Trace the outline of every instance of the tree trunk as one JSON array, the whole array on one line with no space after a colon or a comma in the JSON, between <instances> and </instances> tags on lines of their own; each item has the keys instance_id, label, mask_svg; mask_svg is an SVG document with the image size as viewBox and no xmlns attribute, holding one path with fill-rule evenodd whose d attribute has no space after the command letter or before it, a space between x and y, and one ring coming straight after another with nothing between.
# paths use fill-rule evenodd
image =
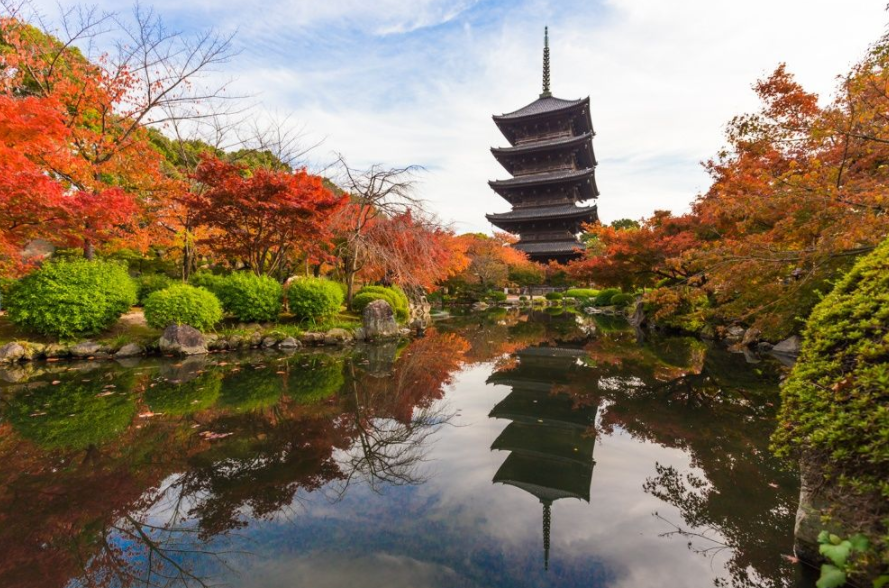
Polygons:
<instances>
[{"instance_id":1,"label":"tree trunk","mask_svg":"<svg viewBox=\"0 0 889 588\"><path fill-rule=\"evenodd\" d=\"M94 260L95 256L95 248L93 242L89 239L85 239L83 245L83 252L84 258L90 261Z\"/></svg>"}]
</instances>

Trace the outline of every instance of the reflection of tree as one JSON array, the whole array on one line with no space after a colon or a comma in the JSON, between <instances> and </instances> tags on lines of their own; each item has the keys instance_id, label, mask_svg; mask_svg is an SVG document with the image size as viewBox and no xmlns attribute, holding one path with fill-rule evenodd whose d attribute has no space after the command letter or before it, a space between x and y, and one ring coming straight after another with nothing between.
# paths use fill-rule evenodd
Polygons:
<instances>
[{"instance_id":1,"label":"reflection of tree","mask_svg":"<svg viewBox=\"0 0 889 588\"><path fill-rule=\"evenodd\" d=\"M419 484L424 480L416 469L425 459L429 437L450 418L436 401L443 397L445 386L450 383L453 373L458 369L469 346L465 340L455 334L441 333L433 329L406 348L392 364L392 370L384 378L377 373L370 377L353 362L349 364L347 389L349 398L348 416L355 442L339 462L346 476L340 492L344 492L353 480L362 479L376 492L385 486ZM385 364L377 358L373 365ZM397 348L390 347L393 356Z\"/></svg>"}]
</instances>

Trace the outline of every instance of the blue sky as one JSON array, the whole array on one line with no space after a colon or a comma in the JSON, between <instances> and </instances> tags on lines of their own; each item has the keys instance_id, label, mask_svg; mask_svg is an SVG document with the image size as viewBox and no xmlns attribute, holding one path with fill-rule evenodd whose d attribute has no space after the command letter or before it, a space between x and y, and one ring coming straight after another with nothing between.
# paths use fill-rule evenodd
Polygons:
<instances>
[{"instance_id":1,"label":"blue sky","mask_svg":"<svg viewBox=\"0 0 889 588\"><path fill-rule=\"evenodd\" d=\"M483 213L504 211L509 207L489 189L485 181L506 176L487 149L505 142L489 117L533 102L540 90L543 25L550 25L553 94L567 99L590 95L598 161L599 209L602 220L647 216L657 209L683 210L709 183L699 164L721 148L724 124L733 116L757 106L750 85L784 60L806 87L828 98L839 76L882 34L887 19L883 4L875 0L751 0L741 3L722 0L359 0L265 0L259 3L204 0L157 0L151 3L171 27L188 32L211 27L237 33L238 54L220 75L233 76L232 92L251 93L260 107L306 129L308 142L325 139L311 155L311 165L320 169L340 151L353 166L418 164L426 167L417 190L433 211L459 231L490 231ZM130 4L109 0L98 0L102 8L126 13ZM36 3L50 18L56 10L54 0L40 0Z\"/></svg>"}]
</instances>

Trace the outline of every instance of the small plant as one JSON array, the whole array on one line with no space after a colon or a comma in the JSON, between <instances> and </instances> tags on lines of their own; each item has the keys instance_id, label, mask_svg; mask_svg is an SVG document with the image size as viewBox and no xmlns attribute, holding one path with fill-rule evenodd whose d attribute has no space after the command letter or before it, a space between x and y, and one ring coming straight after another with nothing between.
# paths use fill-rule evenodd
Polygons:
<instances>
[{"instance_id":1,"label":"small plant","mask_svg":"<svg viewBox=\"0 0 889 588\"><path fill-rule=\"evenodd\" d=\"M563 298L563 294L559 292L550 292L545 295L546 299L550 301L561 301Z\"/></svg>"},{"instance_id":2,"label":"small plant","mask_svg":"<svg viewBox=\"0 0 889 588\"><path fill-rule=\"evenodd\" d=\"M507 299L507 294L501 291L491 291L487 293L489 298L494 301L499 302L505 302Z\"/></svg>"},{"instance_id":3,"label":"small plant","mask_svg":"<svg viewBox=\"0 0 889 588\"><path fill-rule=\"evenodd\" d=\"M206 289L183 284L178 284L156 292L150 295L145 303L144 310L146 321L150 326L161 329L173 324L186 324L202 331L211 328L222 319L222 307L216 296Z\"/></svg>"},{"instance_id":4,"label":"small plant","mask_svg":"<svg viewBox=\"0 0 889 588\"><path fill-rule=\"evenodd\" d=\"M863 534L855 534L846 540L823 529L818 537L819 551L830 563L822 564L819 579L816 583L817 588L837 588L846 584L850 573L853 572L856 559L868 553L871 548L869 540ZM882 588L889 584L889 575L883 574L874 579L872 584L874 588Z\"/></svg>"},{"instance_id":5,"label":"small plant","mask_svg":"<svg viewBox=\"0 0 889 588\"><path fill-rule=\"evenodd\" d=\"M164 274L146 274L136 278L137 288L138 304L143 306L149 295L156 291L162 290L172 284L172 280Z\"/></svg>"},{"instance_id":6,"label":"small plant","mask_svg":"<svg viewBox=\"0 0 889 588\"><path fill-rule=\"evenodd\" d=\"M519 297L519 301L524 302L528 300L528 297L524 295L520 295Z\"/></svg>"},{"instance_id":7,"label":"small plant","mask_svg":"<svg viewBox=\"0 0 889 588\"><path fill-rule=\"evenodd\" d=\"M16 324L41 334L65 338L98 333L112 326L137 300L136 285L121 263L81 260L49 262L38 270L23 278L10 289L6 304L10 320Z\"/></svg>"},{"instance_id":8,"label":"small plant","mask_svg":"<svg viewBox=\"0 0 889 588\"><path fill-rule=\"evenodd\" d=\"M233 315L239 320L245 322L260 321L265 322L276 321L281 311L282 304L283 290L279 282L267 276L258 276L252 273L244 272L237 272L225 277L219 281L216 293L225 311Z\"/></svg>"},{"instance_id":9,"label":"small plant","mask_svg":"<svg viewBox=\"0 0 889 588\"><path fill-rule=\"evenodd\" d=\"M337 314L342 306L344 296L342 290L335 282L323 278L303 277L292 281L287 290L287 296L290 309L294 316L301 320L315 321Z\"/></svg>"}]
</instances>

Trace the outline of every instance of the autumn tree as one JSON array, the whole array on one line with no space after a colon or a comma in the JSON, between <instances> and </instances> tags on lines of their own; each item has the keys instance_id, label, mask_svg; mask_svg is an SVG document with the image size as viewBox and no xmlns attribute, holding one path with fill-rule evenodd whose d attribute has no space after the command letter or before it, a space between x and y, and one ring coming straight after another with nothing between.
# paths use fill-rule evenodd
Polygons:
<instances>
[{"instance_id":1,"label":"autumn tree","mask_svg":"<svg viewBox=\"0 0 889 588\"><path fill-rule=\"evenodd\" d=\"M194 176L197 188L188 201L195 215L195 223L218 230L205 244L215 253L231 260L244 263L259 275L281 275L287 268L288 257L295 251L310 246L313 242L329 241L332 217L345 205L345 198L335 195L324 187L322 178L310 174L303 169L294 172L259 169L249 172L245 166L227 162L214 158L206 158L198 167Z\"/></svg>"}]
</instances>

